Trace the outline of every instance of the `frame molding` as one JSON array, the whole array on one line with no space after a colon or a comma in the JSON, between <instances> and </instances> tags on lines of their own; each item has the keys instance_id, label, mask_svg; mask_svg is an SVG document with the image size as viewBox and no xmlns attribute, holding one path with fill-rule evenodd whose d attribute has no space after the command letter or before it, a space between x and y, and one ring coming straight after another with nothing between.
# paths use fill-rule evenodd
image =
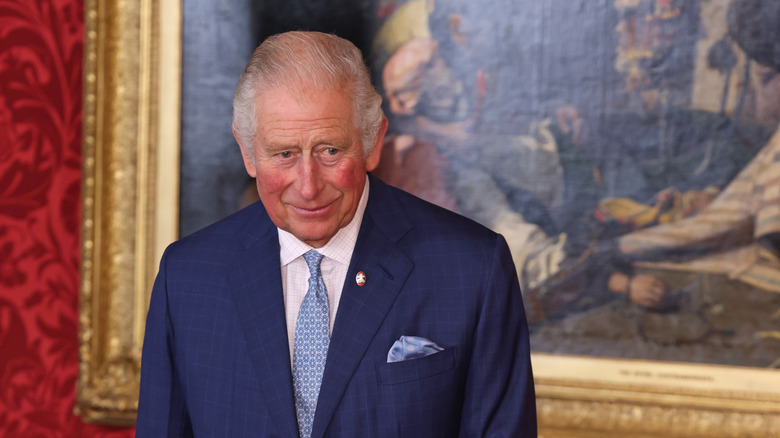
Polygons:
<instances>
[{"instance_id":1,"label":"frame molding","mask_svg":"<svg viewBox=\"0 0 780 438\"><path fill-rule=\"evenodd\" d=\"M181 0L142 0L135 2L116 0L85 0L85 45L83 111L83 156L80 317L79 352L81 357L75 411L88 422L116 425L133 425L136 415L145 316L158 261L165 246L176 238L178 222L179 153L181 58Z\"/></svg>"},{"instance_id":2,"label":"frame molding","mask_svg":"<svg viewBox=\"0 0 780 438\"><path fill-rule=\"evenodd\" d=\"M532 358L535 374L539 428L540 437L549 438L599 437L612 438L632 437L645 438L763 437L772 436L780 427L780 374L777 370L622 359L605 359L589 357L561 356L534 353ZM578 376L572 376L572 370L577 370Z\"/></svg>"}]
</instances>

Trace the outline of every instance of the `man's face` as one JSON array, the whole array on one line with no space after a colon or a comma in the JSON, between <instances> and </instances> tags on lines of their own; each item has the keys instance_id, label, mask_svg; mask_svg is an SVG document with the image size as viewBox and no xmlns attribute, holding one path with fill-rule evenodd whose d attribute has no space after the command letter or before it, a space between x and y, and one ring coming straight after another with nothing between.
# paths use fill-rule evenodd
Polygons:
<instances>
[{"instance_id":1,"label":"man's face","mask_svg":"<svg viewBox=\"0 0 780 438\"><path fill-rule=\"evenodd\" d=\"M633 14L622 19L616 28L618 39L617 54L615 64L617 71L625 75L626 87L627 91L640 91L656 87L652 77L655 70L663 68L664 64L663 54L674 44L673 37L663 32L664 28L657 20L650 20L639 14Z\"/></svg>"},{"instance_id":2,"label":"man's face","mask_svg":"<svg viewBox=\"0 0 780 438\"><path fill-rule=\"evenodd\" d=\"M417 105L423 92L424 77L429 71L429 65L436 52L438 45L435 40L421 38L409 41L400 47L390 58L383 69L383 84L390 110L394 114L410 115L415 114Z\"/></svg>"},{"instance_id":3,"label":"man's face","mask_svg":"<svg viewBox=\"0 0 780 438\"><path fill-rule=\"evenodd\" d=\"M625 76L626 91L648 92L673 91L687 93L690 86L690 72L694 67L695 46L699 38L696 11L692 3L687 10L676 6L676 1L668 0L646 1L642 0L633 8L622 10L623 16L615 29L618 44L616 48L615 69Z\"/></svg>"},{"instance_id":4,"label":"man's face","mask_svg":"<svg viewBox=\"0 0 780 438\"><path fill-rule=\"evenodd\" d=\"M294 94L281 87L261 93L256 100L257 134L253 145L241 145L254 148L254 158L250 159L244 154L245 167L250 176L255 177L259 196L271 219L277 227L289 232L312 247L321 247L354 217L364 186L367 171L375 170L381 154L381 145L387 125L384 121L371 155L365 157L360 133L353 120L351 103L348 93L342 89L326 90L310 89Z\"/></svg>"}]
</instances>

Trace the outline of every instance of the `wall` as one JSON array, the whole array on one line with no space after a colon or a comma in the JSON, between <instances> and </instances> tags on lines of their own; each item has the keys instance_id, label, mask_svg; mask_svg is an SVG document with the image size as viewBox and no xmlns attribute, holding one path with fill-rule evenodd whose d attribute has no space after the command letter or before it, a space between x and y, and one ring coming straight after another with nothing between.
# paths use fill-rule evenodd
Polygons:
<instances>
[{"instance_id":1,"label":"wall","mask_svg":"<svg viewBox=\"0 0 780 438\"><path fill-rule=\"evenodd\" d=\"M131 437L134 430L85 425L73 412L78 366L78 321L81 119L83 36L83 0L42 0L32 1L0 0L0 437Z\"/></svg>"}]
</instances>

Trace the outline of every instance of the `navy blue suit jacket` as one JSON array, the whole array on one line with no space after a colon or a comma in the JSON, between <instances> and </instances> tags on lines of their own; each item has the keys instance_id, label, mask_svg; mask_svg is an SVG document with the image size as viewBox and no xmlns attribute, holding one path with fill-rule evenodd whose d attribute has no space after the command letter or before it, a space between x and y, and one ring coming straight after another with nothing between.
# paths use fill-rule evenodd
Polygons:
<instances>
[{"instance_id":1,"label":"navy blue suit jacket","mask_svg":"<svg viewBox=\"0 0 780 438\"><path fill-rule=\"evenodd\" d=\"M529 354L528 334L521 293L509 250L503 238L472 221L421 200L371 177L369 198L333 328L313 429L312 437L536 437L535 399ZM151 298L143 350L140 400L136 434L140 437L294 437L298 435L286 328L277 231L260 202L171 245L164 254ZM426 337L446 349L428 357L387 364L387 352L401 335ZM366 285L358 286L354 280L358 270L366 273Z\"/></svg>"}]
</instances>

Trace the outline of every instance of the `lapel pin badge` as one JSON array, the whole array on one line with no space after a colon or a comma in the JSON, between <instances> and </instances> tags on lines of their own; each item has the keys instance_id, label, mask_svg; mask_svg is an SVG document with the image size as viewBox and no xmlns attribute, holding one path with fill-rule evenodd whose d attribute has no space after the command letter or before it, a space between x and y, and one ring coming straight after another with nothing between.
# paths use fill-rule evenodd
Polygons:
<instances>
[{"instance_id":1,"label":"lapel pin badge","mask_svg":"<svg viewBox=\"0 0 780 438\"><path fill-rule=\"evenodd\" d=\"M357 274L355 279L358 286L362 286L365 285L366 281L366 276L364 272L363 271L359 271Z\"/></svg>"}]
</instances>

